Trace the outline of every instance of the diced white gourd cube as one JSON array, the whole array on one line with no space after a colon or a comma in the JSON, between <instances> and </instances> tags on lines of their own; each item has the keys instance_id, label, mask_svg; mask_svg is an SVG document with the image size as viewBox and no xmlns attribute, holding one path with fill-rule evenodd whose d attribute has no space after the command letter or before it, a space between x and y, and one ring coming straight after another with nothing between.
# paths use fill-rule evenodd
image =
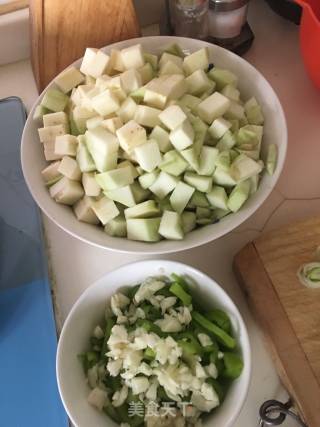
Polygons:
<instances>
[{"instance_id":1,"label":"diced white gourd cube","mask_svg":"<svg viewBox=\"0 0 320 427\"><path fill-rule=\"evenodd\" d=\"M107 89L104 91L92 98L91 103L93 109L101 115L104 116L114 112L118 110L120 106L120 102L116 96L110 89Z\"/></svg>"},{"instance_id":2,"label":"diced white gourd cube","mask_svg":"<svg viewBox=\"0 0 320 427\"><path fill-rule=\"evenodd\" d=\"M196 228L196 214L193 212L184 211L183 213L182 211L181 217L182 227L184 234L186 234L190 232Z\"/></svg>"},{"instance_id":3,"label":"diced white gourd cube","mask_svg":"<svg viewBox=\"0 0 320 427\"><path fill-rule=\"evenodd\" d=\"M198 105L201 103L201 99L195 96L189 94L185 94L179 101L180 105L189 109L190 109L191 112L196 113Z\"/></svg>"},{"instance_id":4,"label":"diced white gourd cube","mask_svg":"<svg viewBox=\"0 0 320 427\"><path fill-rule=\"evenodd\" d=\"M110 199L123 205L128 207L132 207L136 204L134 196L132 189L130 185L129 185L113 190L105 191L104 194Z\"/></svg>"},{"instance_id":5,"label":"diced white gourd cube","mask_svg":"<svg viewBox=\"0 0 320 427\"><path fill-rule=\"evenodd\" d=\"M172 105L168 107L163 111L159 113L159 118L164 125L171 130L175 129L183 123L187 118L186 114L183 111L178 105Z\"/></svg>"},{"instance_id":6,"label":"diced white gourd cube","mask_svg":"<svg viewBox=\"0 0 320 427\"><path fill-rule=\"evenodd\" d=\"M85 195L84 197L74 204L73 209L76 216L78 220L84 222L95 225L99 224L99 220L92 208L92 207L94 203L94 199Z\"/></svg>"},{"instance_id":7,"label":"diced white gourd cube","mask_svg":"<svg viewBox=\"0 0 320 427\"><path fill-rule=\"evenodd\" d=\"M78 143L77 148L76 159L80 168L81 172L91 172L96 170L96 166L94 161L87 147L86 141L86 137L83 135L79 135L77 138Z\"/></svg>"},{"instance_id":8,"label":"diced white gourd cube","mask_svg":"<svg viewBox=\"0 0 320 427\"><path fill-rule=\"evenodd\" d=\"M145 201L149 199L150 197L150 192L147 190L142 188L138 181L136 181L131 184L131 187L136 203L140 203Z\"/></svg>"},{"instance_id":9,"label":"diced white gourd cube","mask_svg":"<svg viewBox=\"0 0 320 427\"><path fill-rule=\"evenodd\" d=\"M134 119L136 111L138 106L135 102L131 97L128 97L121 105L117 112L117 114L119 117L122 123L126 123L131 120Z\"/></svg>"},{"instance_id":10,"label":"diced white gourd cube","mask_svg":"<svg viewBox=\"0 0 320 427\"><path fill-rule=\"evenodd\" d=\"M57 124L59 125L48 126L43 128L39 128L38 131L40 142L44 143L47 142L54 142L56 137L67 133L67 128L65 124Z\"/></svg>"},{"instance_id":11,"label":"diced white gourd cube","mask_svg":"<svg viewBox=\"0 0 320 427\"><path fill-rule=\"evenodd\" d=\"M149 140L148 142L135 148L134 151L138 162L141 168L147 172L151 172L160 164L162 159L160 151L157 142L153 140Z\"/></svg>"},{"instance_id":12,"label":"diced white gourd cube","mask_svg":"<svg viewBox=\"0 0 320 427\"><path fill-rule=\"evenodd\" d=\"M222 117L218 117L220 118L215 119L209 128L209 132L213 138L218 139L222 138L225 133L231 128L232 124L228 121Z\"/></svg>"},{"instance_id":13,"label":"diced white gourd cube","mask_svg":"<svg viewBox=\"0 0 320 427\"><path fill-rule=\"evenodd\" d=\"M146 219L138 218L133 219L127 219L127 235L128 239L132 240L150 242L155 242L160 241L161 237L158 231L159 229L161 218L144 218Z\"/></svg>"},{"instance_id":14,"label":"diced white gourd cube","mask_svg":"<svg viewBox=\"0 0 320 427\"><path fill-rule=\"evenodd\" d=\"M100 116L95 116L91 118L86 121L86 127L88 130L93 129L98 126L101 126L104 119L104 117Z\"/></svg>"},{"instance_id":15,"label":"diced white gourd cube","mask_svg":"<svg viewBox=\"0 0 320 427\"><path fill-rule=\"evenodd\" d=\"M121 50L121 55L124 66L127 70L132 69L137 69L142 67L145 63L145 61L141 44L137 44Z\"/></svg>"},{"instance_id":16,"label":"diced white gourd cube","mask_svg":"<svg viewBox=\"0 0 320 427\"><path fill-rule=\"evenodd\" d=\"M103 197L93 203L92 208L94 212L99 219L102 224L105 225L114 218L118 216L120 212L119 211L115 203L111 200L106 197Z\"/></svg>"},{"instance_id":17,"label":"diced white gourd cube","mask_svg":"<svg viewBox=\"0 0 320 427\"><path fill-rule=\"evenodd\" d=\"M199 158L197 153L193 146L191 148L184 150L180 151L180 153L183 157L189 164L191 168L191 169L195 170L195 171L199 169Z\"/></svg>"},{"instance_id":18,"label":"diced white gourd cube","mask_svg":"<svg viewBox=\"0 0 320 427\"><path fill-rule=\"evenodd\" d=\"M87 84L94 85L96 83L96 79L93 77L86 75L84 77L84 83Z\"/></svg>"},{"instance_id":19,"label":"diced white gourd cube","mask_svg":"<svg viewBox=\"0 0 320 427\"><path fill-rule=\"evenodd\" d=\"M183 64L184 71L189 75L193 73L195 71L199 69L207 71L209 64L209 59L208 48L206 47L184 57Z\"/></svg>"},{"instance_id":20,"label":"diced white gourd cube","mask_svg":"<svg viewBox=\"0 0 320 427\"><path fill-rule=\"evenodd\" d=\"M228 203L228 208L233 212L237 212L242 206L248 198L250 193L250 186L251 188L250 180L245 180L236 185L232 191L229 196Z\"/></svg>"},{"instance_id":21,"label":"diced white gourd cube","mask_svg":"<svg viewBox=\"0 0 320 427\"><path fill-rule=\"evenodd\" d=\"M147 142L146 130L141 126L133 120L131 120L123 126L121 128L117 129L116 134L119 140L122 149L129 154L133 152L136 147L143 144Z\"/></svg>"},{"instance_id":22,"label":"diced white gourd cube","mask_svg":"<svg viewBox=\"0 0 320 427\"><path fill-rule=\"evenodd\" d=\"M146 89L144 97L144 102L149 105L158 108L163 109L169 99L177 99L186 93L187 89L184 76L179 74L173 74L171 75L165 75L158 78L153 79L146 85Z\"/></svg>"},{"instance_id":23,"label":"diced white gourd cube","mask_svg":"<svg viewBox=\"0 0 320 427\"><path fill-rule=\"evenodd\" d=\"M115 117L113 118L107 119L102 121L101 126L103 127L113 134L116 134L117 129L121 128L122 127L124 123L122 121L120 117Z\"/></svg>"},{"instance_id":24,"label":"diced white gourd cube","mask_svg":"<svg viewBox=\"0 0 320 427\"><path fill-rule=\"evenodd\" d=\"M159 114L161 113L161 110L151 107L143 105L138 105L135 113L134 120L139 124L143 126L150 127L152 128L160 124Z\"/></svg>"},{"instance_id":25,"label":"diced white gourd cube","mask_svg":"<svg viewBox=\"0 0 320 427\"><path fill-rule=\"evenodd\" d=\"M127 226L126 221L123 215L118 215L118 216L107 223L104 229L104 230L109 236L116 237L126 237L127 235Z\"/></svg>"},{"instance_id":26,"label":"diced white gourd cube","mask_svg":"<svg viewBox=\"0 0 320 427\"><path fill-rule=\"evenodd\" d=\"M67 129L69 122L67 114L64 112L57 112L55 113L51 113L43 115L43 123L44 127L60 125L65 125Z\"/></svg>"},{"instance_id":27,"label":"diced white gourd cube","mask_svg":"<svg viewBox=\"0 0 320 427\"><path fill-rule=\"evenodd\" d=\"M224 170L223 168L218 166L215 170L213 176L213 182L218 185L220 185L224 187L232 187L236 185L236 181L234 179L231 175L229 171Z\"/></svg>"},{"instance_id":28,"label":"diced white gourd cube","mask_svg":"<svg viewBox=\"0 0 320 427\"><path fill-rule=\"evenodd\" d=\"M200 95L207 91L211 89L213 91L215 86L213 82L208 78L205 72L201 69L200 69L194 72L189 76L185 79L187 86L187 90L189 94L196 95Z\"/></svg>"},{"instance_id":29,"label":"diced white gourd cube","mask_svg":"<svg viewBox=\"0 0 320 427\"><path fill-rule=\"evenodd\" d=\"M139 176L139 174L136 167L128 160L127 160L120 162L117 166L117 168L121 168L128 167L130 168L133 179L134 179Z\"/></svg>"},{"instance_id":30,"label":"diced white gourd cube","mask_svg":"<svg viewBox=\"0 0 320 427\"><path fill-rule=\"evenodd\" d=\"M172 193L170 197L170 202L173 209L180 214L181 214L187 205L193 194L195 190L194 188L183 182L179 182Z\"/></svg>"},{"instance_id":31,"label":"diced white gourd cube","mask_svg":"<svg viewBox=\"0 0 320 427\"><path fill-rule=\"evenodd\" d=\"M138 70L140 74L142 82L143 85L147 84L150 80L151 81L154 76L154 74L152 66L148 63L145 64L145 65Z\"/></svg>"},{"instance_id":32,"label":"diced white gourd cube","mask_svg":"<svg viewBox=\"0 0 320 427\"><path fill-rule=\"evenodd\" d=\"M144 53L144 58L146 63L148 63L152 66L153 70L157 70L158 66L158 56L150 53Z\"/></svg>"},{"instance_id":33,"label":"diced white gourd cube","mask_svg":"<svg viewBox=\"0 0 320 427\"><path fill-rule=\"evenodd\" d=\"M239 102L240 100L240 92L237 88L232 85L226 85L222 90L221 92L223 95L236 102Z\"/></svg>"},{"instance_id":34,"label":"diced white gourd cube","mask_svg":"<svg viewBox=\"0 0 320 427\"><path fill-rule=\"evenodd\" d=\"M156 180L159 174L159 172L157 171L152 171L154 172L147 173L140 176L139 177L138 179L140 184L143 189L148 189Z\"/></svg>"},{"instance_id":35,"label":"diced white gourd cube","mask_svg":"<svg viewBox=\"0 0 320 427\"><path fill-rule=\"evenodd\" d=\"M55 89L48 89L45 93L41 101L41 105L49 110L53 111L54 112L59 112L64 110L68 104L69 98L68 96L59 90Z\"/></svg>"},{"instance_id":36,"label":"diced white gourd cube","mask_svg":"<svg viewBox=\"0 0 320 427\"><path fill-rule=\"evenodd\" d=\"M97 78L95 82L95 86L101 90L102 91L110 88L110 82L112 79L113 78L106 74L103 74Z\"/></svg>"},{"instance_id":37,"label":"diced white gourd cube","mask_svg":"<svg viewBox=\"0 0 320 427\"><path fill-rule=\"evenodd\" d=\"M160 211L156 204L154 200L148 200L144 202L136 205L130 208L125 209L124 212L126 219L139 218L145 218L156 217L160 215Z\"/></svg>"},{"instance_id":38,"label":"diced white gourd cube","mask_svg":"<svg viewBox=\"0 0 320 427\"><path fill-rule=\"evenodd\" d=\"M150 139L156 140L158 144L159 148L162 153L164 153L172 149L173 148L169 138L169 133L165 130L159 126L155 126L150 135Z\"/></svg>"},{"instance_id":39,"label":"diced white gourd cube","mask_svg":"<svg viewBox=\"0 0 320 427\"><path fill-rule=\"evenodd\" d=\"M171 61L167 61L169 62L165 62L162 66L160 66L159 74L160 76L162 75L179 74L184 75L183 69L177 65L177 64Z\"/></svg>"},{"instance_id":40,"label":"diced white gourd cube","mask_svg":"<svg viewBox=\"0 0 320 427\"><path fill-rule=\"evenodd\" d=\"M75 157L77 152L78 142L77 138L76 137L72 135L67 134L65 135L61 135L56 137L55 141L54 150L56 154L63 156L70 156Z\"/></svg>"},{"instance_id":41,"label":"diced white gourd cube","mask_svg":"<svg viewBox=\"0 0 320 427\"><path fill-rule=\"evenodd\" d=\"M168 211L164 211L161 220L159 230L159 234L166 238L166 239L175 240L179 240L183 239L184 235L182 227L182 224L180 216L177 212Z\"/></svg>"},{"instance_id":42,"label":"diced white gourd cube","mask_svg":"<svg viewBox=\"0 0 320 427\"><path fill-rule=\"evenodd\" d=\"M240 154L234 161L231 165L230 172L234 179L238 182L245 180L255 175L259 174L263 170L263 166L251 158L244 154Z\"/></svg>"},{"instance_id":43,"label":"diced white gourd cube","mask_svg":"<svg viewBox=\"0 0 320 427\"><path fill-rule=\"evenodd\" d=\"M217 90L222 90L226 85L230 85L237 86L238 80L237 76L229 70L218 68L219 67L215 67L211 70L210 70L208 74L211 79L215 81L217 86Z\"/></svg>"},{"instance_id":44,"label":"diced white gourd cube","mask_svg":"<svg viewBox=\"0 0 320 427\"><path fill-rule=\"evenodd\" d=\"M76 202L83 197L84 193L83 189L80 183L77 181L72 180L66 177L63 177L55 184L50 187L49 192L51 197L58 203L69 205L73 205Z\"/></svg>"},{"instance_id":45,"label":"diced white gourd cube","mask_svg":"<svg viewBox=\"0 0 320 427\"><path fill-rule=\"evenodd\" d=\"M51 112L46 108L40 104L41 105L37 105L34 111L33 116L33 120L39 123L37 124L39 124L42 122L43 116ZM55 114L54 112L53 114Z\"/></svg>"},{"instance_id":46,"label":"diced white gourd cube","mask_svg":"<svg viewBox=\"0 0 320 427\"><path fill-rule=\"evenodd\" d=\"M252 195L258 190L259 182L259 175L254 175L256 176L252 176L249 180L250 180L250 195Z\"/></svg>"},{"instance_id":47,"label":"diced white gourd cube","mask_svg":"<svg viewBox=\"0 0 320 427\"><path fill-rule=\"evenodd\" d=\"M225 114L231 104L230 100L224 96L217 92L215 92L203 101L198 105L198 114L206 123L210 124L217 118Z\"/></svg>"},{"instance_id":48,"label":"diced white gourd cube","mask_svg":"<svg viewBox=\"0 0 320 427\"><path fill-rule=\"evenodd\" d=\"M226 118L229 119L235 119L240 120L244 118L245 116L245 111L243 106L237 102L231 101L229 106L226 112L224 113Z\"/></svg>"},{"instance_id":49,"label":"diced white gourd cube","mask_svg":"<svg viewBox=\"0 0 320 427\"><path fill-rule=\"evenodd\" d=\"M203 146L201 150L199 164L199 168L197 171L200 175L204 175L208 176L212 175L215 169L215 165L217 157L219 153L219 151L217 148L208 146Z\"/></svg>"},{"instance_id":50,"label":"diced white gourd cube","mask_svg":"<svg viewBox=\"0 0 320 427\"><path fill-rule=\"evenodd\" d=\"M229 149L224 151L220 152L216 159L215 165L220 168L222 169L230 172L231 158Z\"/></svg>"},{"instance_id":51,"label":"diced white gourd cube","mask_svg":"<svg viewBox=\"0 0 320 427\"><path fill-rule=\"evenodd\" d=\"M111 133L101 127L97 127L97 128L87 131L85 135L88 149L95 163L96 167L99 172L103 172L107 170L115 169L117 162L117 154L119 146L118 139Z\"/></svg>"},{"instance_id":52,"label":"diced white gourd cube","mask_svg":"<svg viewBox=\"0 0 320 427\"><path fill-rule=\"evenodd\" d=\"M106 72L110 59L109 55L106 54L100 50L89 48L87 48L84 55L80 69L82 73L90 76L96 78L100 76Z\"/></svg>"},{"instance_id":53,"label":"diced white gourd cube","mask_svg":"<svg viewBox=\"0 0 320 427\"><path fill-rule=\"evenodd\" d=\"M169 137L172 144L177 150L183 150L192 145L194 138L194 131L192 126L187 118L184 122L172 131L171 130L170 135Z\"/></svg>"},{"instance_id":54,"label":"diced white gourd cube","mask_svg":"<svg viewBox=\"0 0 320 427\"><path fill-rule=\"evenodd\" d=\"M100 90L110 89L114 95L118 98L120 102L124 101L126 99L127 95L122 84L121 77L117 76L110 78L107 79L108 76L101 76L101 77L98 83L99 85Z\"/></svg>"},{"instance_id":55,"label":"diced white gourd cube","mask_svg":"<svg viewBox=\"0 0 320 427\"><path fill-rule=\"evenodd\" d=\"M59 167L58 171L63 175L70 179L78 181L82 180L81 179L81 171L76 160L68 156L64 156L61 161Z\"/></svg>"},{"instance_id":56,"label":"diced white gourd cube","mask_svg":"<svg viewBox=\"0 0 320 427\"><path fill-rule=\"evenodd\" d=\"M168 173L172 175L177 176L181 175L187 168L188 166L188 162L175 150L171 150L164 154L161 164L159 165L159 169Z\"/></svg>"},{"instance_id":57,"label":"diced white gourd cube","mask_svg":"<svg viewBox=\"0 0 320 427\"><path fill-rule=\"evenodd\" d=\"M41 171L41 174L44 180L48 183L60 177L61 177L61 173L59 171L60 161L55 161Z\"/></svg>"},{"instance_id":58,"label":"diced white gourd cube","mask_svg":"<svg viewBox=\"0 0 320 427\"><path fill-rule=\"evenodd\" d=\"M72 112L72 116L78 130L81 134L85 132L86 130L86 123L89 118L96 116L96 112L80 106L76 106L73 110Z\"/></svg>"},{"instance_id":59,"label":"diced white gourd cube","mask_svg":"<svg viewBox=\"0 0 320 427\"><path fill-rule=\"evenodd\" d=\"M43 145L45 159L48 161L52 161L61 159L63 157L60 155L56 154L54 150L55 146L55 142L54 141L50 141L48 142L44 142Z\"/></svg>"},{"instance_id":60,"label":"diced white gourd cube","mask_svg":"<svg viewBox=\"0 0 320 427\"><path fill-rule=\"evenodd\" d=\"M195 188L196 189L201 192L205 192L206 193L211 191L212 185L212 177L205 176L201 176L195 173L191 172L186 172L184 176L184 181Z\"/></svg>"},{"instance_id":61,"label":"diced white gourd cube","mask_svg":"<svg viewBox=\"0 0 320 427\"><path fill-rule=\"evenodd\" d=\"M102 189L106 191L116 189L130 184L134 181L130 167L121 168L112 170L102 173L96 175L96 180Z\"/></svg>"},{"instance_id":62,"label":"diced white gourd cube","mask_svg":"<svg viewBox=\"0 0 320 427\"><path fill-rule=\"evenodd\" d=\"M95 173L91 172L84 172L82 175L82 184L86 195L89 196L93 197L97 197L99 196L101 192L101 188L100 187L96 181L95 177Z\"/></svg>"},{"instance_id":63,"label":"diced white gourd cube","mask_svg":"<svg viewBox=\"0 0 320 427\"><path fill-rule=\"evenodd\" d=\"M221 209L228 210L227 201L228 203L228 197L224 187L219 186L215 185L210 192L206 195L209 202L212 207Z\"/></svg>"},{"instance_id":64,"label":"diced white gourd cube","mask_svg":"<svg viewBox=\"0 0 320 427\"><path fill-rule=\"evenodd\" d=\"M231 149L236 143L236 139L234 135L229 131L227 131L224 135L218 142L216 146L220 151Z\"/></svg>"},{"instance_id":65,"label":"diced white gourd cube","mask_svg":"<svg viewBox=\"0 0 320 427\"><path fill-rule=\"evenodd\" d=\"M165 197L175 188L179 181L176 177L172 176L165 172L161 171L158 177L155 181L149 188L150 191L156 195L159 199L163 199Z\"/></svg>"},{"instance_id":66,"label":"diced white gourd cube","mask_svg":"<svg viewBox=\"0 0 320 427\"><path fill-rule=\"evenodd\" d=\"M278 148L276 144L270 144L269 146L268 144L267 154L266 165L266 169L269 175L273 175L277 165L278 152Z\"/></svg>"},{"instance_id":67,"label":"diced white gourd cube","mask_svg":"<svg viewBox=\"0 0 320 427\"><path fill-rule=\"evenodd\" d=\"M121 83L124 90L127 94L129 94L134 91L138 89L143 85L141 76L138 70L132 69L131 69L122 73L120 77L121 79Z\"/></svg>"},{"instance_id":68,"label":"diced white gourd cube","mask_svg":"<svg viewBox=\"0 0 320 427\"><path fill-rule=\"evenodd\" d=\"M67 93L84 81L84 76L78 69L73 66L72 66L67 69L58 75L54 80L54 81L58 87L63 91L61 92Z\"/></svg>"},{"instance_id":69,"label":"diced white gourd cube","mask_svg":"<svg viewBox=\"0 0 320 427\"><path fill-rule=\"evenodd\" d=\"M80 70L83 74L88 75L89 75L89 71L91 63L94 59L98 50L99 49L93 48L86 48L85 53L83 57L82 62L80 68Z\"/></svg>"},{"instance_id":70,"label":"diced white gourd cube","mask_svg":"<svg viewBox=\"0 0 320 427\"><path fill-rule=\"evenodd\" d=\"M116 49L112 49L111 52L110 60L111 64L110 64L112 68L110 70L111 73L115 71L116 72L121 72L125 71L125 67L123 62L122 57L121 51L120 51Z\"/></svg>"},{"instance_id":71,"label":"diced white gourd cube","mask_svg":"<svg viewBox=\"0 0 320 427\"><path fill-rule=\"evenodd\" d=\"M182 68L183 64L183 59L180 57L175 55L169 54L171 53L164 52L161 56L159 63L160 69L165 63L170 62L172 62L178 66L180 68Z\"/></svg>"}]
</instances>

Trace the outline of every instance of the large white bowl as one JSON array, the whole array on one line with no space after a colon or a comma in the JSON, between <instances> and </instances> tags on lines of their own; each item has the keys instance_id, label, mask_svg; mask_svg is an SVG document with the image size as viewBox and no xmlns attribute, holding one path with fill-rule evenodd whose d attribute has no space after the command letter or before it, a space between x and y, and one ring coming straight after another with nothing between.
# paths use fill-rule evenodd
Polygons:
<instances>
[{"instance_id":1,"label":"large white bowl","mask_svg":"<svg viewBox=\"0 0 320 427\"><path fill-rule=\"evenodd\" d=\"M239 77L239 88L246 99L254 95L262 106L265 117L265 128L262 151L265 153L267 145L271 143L277 144L279 153L277 166L273 176L263 175L259 189L237 213L227 216L218 223L200 228L190 233L181 241L172 241L164 240L157 243L147 243L132 241L122 238L111 237L105 234L101 228L78 221L70 208L57 203L50 197L41 177L41 171L46 165L37 130L37 124L32 119L34 110L41 100L45 91L55 84L51 83L40 96L33 107L26 123L22 138L22 166L25 179L30 190L35 200L43 211L59 226L72 235L84 241L103 248L124 252L156 254L175 252L198 246L214 240L233 230L253 214L269 195L277 182L285 161L287 145L287 131L284 113L278 98L272 88L259 71L242 58L218 46L207 43L203 41L186 38L164 37L159 36L134 39L113 44L103 49L107 53L113 48L120 49L140 42L146 51L158 54L171 43L177 42L188 52L192 52L205 46L209 48L211 61L217 66L229 69ZM79 67L81 59L73 63Z\"/></svg>"},{"instance_id":2,"label":"large white bowl","mask_svg":"<svg viewBox=\"0 0 320 427\"><path fill-rule=\"evenodd\" d=\"M57 356L57 377L60 394L67 413L76 427L106 427L117 427L116 423L106 419L106 415L100 413L87 403L87 398L89 391L81 365L77 359L77 355L87 350L90 336L94 327L103 320L106 301L120 288L139 283L148 276L163 274L169 275L174 272L188 277L194 285L194 293L198 296L204 307L209 309L215 307L223 309L230 315L235 336L244 361L244 369L241 375L232 385L221 407L204 423L204 427L230 427L234 424L246 398L250 380L251 368L251 350L246 327L236 306L222 288L212 279L198 270L177 262L158 260L149 260L130 264L119 268L109 273L87 289L75 304L64 324L58 345Z\"/></svg>"}]
</instances>

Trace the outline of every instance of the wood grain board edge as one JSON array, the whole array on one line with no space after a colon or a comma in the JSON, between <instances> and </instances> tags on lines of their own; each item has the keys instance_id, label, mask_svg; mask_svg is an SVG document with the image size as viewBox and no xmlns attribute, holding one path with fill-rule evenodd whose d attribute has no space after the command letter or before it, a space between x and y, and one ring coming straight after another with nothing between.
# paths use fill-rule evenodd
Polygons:
<instances>
[{"instance_id":1,"label":"wood grain board edge","mask_svg":"<svg viewBox=\"0 0 320 427\"><path fill-rule=\"evenodd\" d=\"M10 1L9 3L1 4L0 7L0 16L6 14L10 13L29 7L29 0L18 0L14 1Z\"/></svg>"},{"instance_id":2,"label":"wood grain board edge","mask_svg":"<svg viewBox=\"0 0 320 427\"><path fill-rule=\"evenodd\" d=\"M282 381L297 405L300 413L310 427L320 427L320 386L308 362L305 354L293 329L271 281L265 270L254 243L250 243L246 246L236 255L233 267L240 285L244 291L249 304L256 319L263 331L267 340L267 344L275 361L277 369Z\"/></svg>"}]
</instances>

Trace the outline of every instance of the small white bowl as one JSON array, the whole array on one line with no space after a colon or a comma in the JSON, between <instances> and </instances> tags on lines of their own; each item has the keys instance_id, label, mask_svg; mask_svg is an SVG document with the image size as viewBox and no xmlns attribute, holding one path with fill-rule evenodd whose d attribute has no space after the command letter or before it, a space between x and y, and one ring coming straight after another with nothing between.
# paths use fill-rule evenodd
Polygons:
<instances>
[{"instance_id":1,"label":"small white bowl","mask_svg":"<svg viewBox=\"0 0 320 427\"><path fill-rule=\"evenodd\" d=\"M251 369L251 350L247 330L243 320L236 306L222 288L212 279L198 270L181 263L161 260L149 260L130 264L119 268L107 274L84 292L75 304L66 320L62 330L58 346L56 367L59 390L64 406L71 420L76 427L106 427L117 427L105 414L100 413L86 402L90 390L86 382L82 367L78 360L77 355L87 350L90 337L95 326L103 319L106 302L119 288L136 284L149 276L162 274L169 275L174 272L188 277L195 282L194 290L206 308L216 307L225 310L229 315L232 321L234 333L244 361L244 368L242 374L231 386L225 400L220 408L205 421L204 427L230 427L234 424L246 398L250 381Z\"/></svg>"},{"instance_id":2,"label":"small white bowl","mask_svg":"<svg viewBox=\"0 0 320 427\"><path fill-rule=\"evenodd\" d=\"M215 65L233 71L239 78L239 87L246 100L253 95L262 106L265 118L265 126L262 151L265 155L268 144L275 143L278 147L278 160L274 176L264 174L258 190L238 212L227 216L217 223L197 229L186 235L182 241L173 241L165 240L152 244L107 236L101 228L78 221L70 207L58 204L51 198L41 176L41 171L46 165L37 130L38 126L33 120L33 114L36 107L40 102L46 90L54 86L52 81L37 100L30 113L23 132L21 153L23 173L28 186L33 197L41 209L61 228L72 235L84 241L102 248L118 251L132 253L162 254L186 250L212 241L226 234L238 226L251 216L267 198L276 184L282 170L286 156L287 144L287 129L284 114L279 100L272 88L259 71L242 58L227 50L215 45L199 40L175 37L146 37L119 42L104 48L104 52L110 52L112 48L121 49L141 42L145 51L159 54L168 44L179 43L185 51L190 53L206 46L209 48L210 58ZM73 64L80 67L80 59Z\"/></svg>"}]
</instances>

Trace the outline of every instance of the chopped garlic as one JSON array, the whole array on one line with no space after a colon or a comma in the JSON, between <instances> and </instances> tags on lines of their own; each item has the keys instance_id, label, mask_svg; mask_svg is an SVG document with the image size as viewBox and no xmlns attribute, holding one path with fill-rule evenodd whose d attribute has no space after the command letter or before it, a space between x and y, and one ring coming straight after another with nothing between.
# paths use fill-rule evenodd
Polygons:
<instances>
[{"instance_id":1,"label":"chopped garlic","mask_svg":"<svg viewBox=\"0 0 320 427\"><path fill-rule=\"evenodd\" d=\"M205 347L213 345L213 341L212 340L207 334L203 333L199 333L197 336L199 341L203 347Z\"/></svg>"},{"instance_id":2,"label":"chopped garlic","mask_svg":"<svg viewBox=\"0 0 320 427\"><path fill-rule=\"evenodd\" d=\"M177 318L174 317L167 314L165 314L163 319L160 319L156 321L155 320L155 324L160 327L160 329L164 332L172 333L174 332L178 332L182 330L182 325Z\"/></svg>"},{"instance_id":3,"label":"chopped garlic","mask_svg":"<svg viewBox=\"0 0 320 427\"><path fill-rule=\"evenodd\" d=\"M206 372L208 375L209 376L215 379L218 377L218 371L216 365L214 363L210 363L209 365L204 368Z\"/></svg>"},{"instance_id":4,"label":"chopped garlic","mask_svg":"<svg viewBox=\"0 0 320 427\"><path fill-rule=\"evenodd\" d=\"M107 369L112 377L114 377L118 376L122 367L122 360L120 359L116 359L118 360L110 360L107 365Z\"/></svg>"},{"instance_id":5,"label":"chopped garlic","mask_svg":"<svg viewBox=\"0 0 320 427\"><path fill-rule=\"evenodd\" d=\"M90 392L90 393L88 397L88 403L95 407L101 412L103 408L109 401L108 397L107 392L97 387Z\"/></svg>"},{"instance_id":6,"label":"chopped garlic","mask_svg":"<svg viewBox=\"0 0 320 427\"><path fill-rule=\"evenodd\" d=\"M120 391L116 391L113 396L112 399L112 405L115 407L120 407L124 403L127 398L128 394L128 387L124 385L121 389Z\"/></svg>"},{"instance_id":7,"label":"chopped garlic","mask_svg":"<svg viewBox=\"0 0 320 427\"><path fill-rule=\"evenodd\" d=\"M131 386L133 395L136 395L144 392L148 390L149 386L149 382L148 378L144 377L136 377L131 380Z\"/></svg>"},{"instance_id":8,"label":"chopped garlic","mask_svg":"<svg viewBox=\"0 0 320 427\"><path fill-rule=\"evenodd\" d=\"M147 279L140 285L140 287L136 293L134 298L137 303L139 303L145 300L146 299L150 299L151 296L155 294L158 290L162 289L165 285L165 283L152 277Z\"/></svg>"},{"instance_id":9,"label":"chopped garlic","mask_svg":"<svg viewBox=\"0 0 320 427\"><path fill-rule=\"evenodd\" d=\"M121 316L123 312L120 310L128 305L129 305L130 301L128 297L121 293L115 293L111 298L111 307L112 311L115 316Z\"/></svg>"},{"instance_id":10,"label":"chopped garlic","mask_svg":"<svg viewBox=\"0 0 320 427\"><path fill-rule=\"evenodd\" d=\"M160 303L161 311L163 315L169 308L170 308L176 304L177 300L177 298L173 296L172 297L168 297L163 299Z\"/></svg>"}]
</instances>

